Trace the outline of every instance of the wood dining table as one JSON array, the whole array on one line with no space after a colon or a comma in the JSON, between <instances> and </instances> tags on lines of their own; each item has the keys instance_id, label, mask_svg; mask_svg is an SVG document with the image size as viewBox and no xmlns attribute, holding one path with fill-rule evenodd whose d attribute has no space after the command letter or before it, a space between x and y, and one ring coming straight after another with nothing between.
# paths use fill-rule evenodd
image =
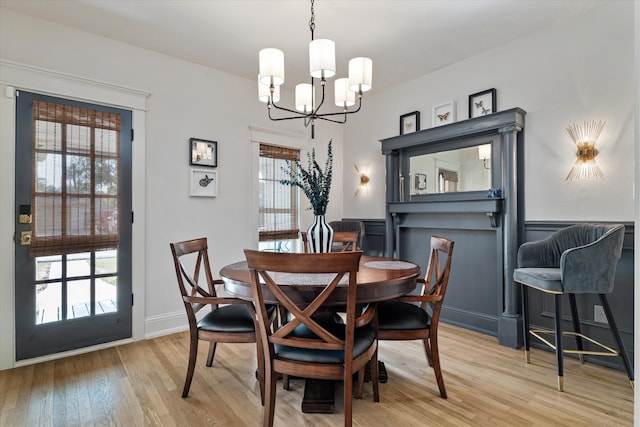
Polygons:
<instances>
[{"instance_id":1,"label":"wood dining table","mask_svg":"<svg viewBox=\"0 0 640 427\"><path fill-rule=\"evenodd\" d=\"M364 304L392 299L408 293L414 290L416 286L416 280L420 273L420 267L414 263L393 258L362 255L357 278L357 304ZM312 301L315 297L326 285L326 280L314 280L313 274L308 275L277 273L272 273L275 281L289 286L281 287L293 301L302 304ZM307 380L302 405L303 412L309 412L332 413L334 408L333 382L322 380ZM251 285L251 276L245 260L222 267L219 274L224 283L225 291L234 296L248 300L253 300ZM347 283L343 286L339 285L325 303L327 307L345 305L347 298ZM274 304L278 302L265 286L264 293L265 302Z\"/></svg>"}]
</instances>

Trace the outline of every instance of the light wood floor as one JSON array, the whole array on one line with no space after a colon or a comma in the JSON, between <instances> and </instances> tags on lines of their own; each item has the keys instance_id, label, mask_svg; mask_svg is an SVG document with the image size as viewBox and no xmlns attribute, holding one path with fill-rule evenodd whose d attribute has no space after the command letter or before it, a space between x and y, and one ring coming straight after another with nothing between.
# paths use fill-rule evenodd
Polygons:
<instances>
[{"instance_id":1,"label":"light wood floor","mask_svg":"<svg viewBox=\"0 0 640 427\"><path fill-rule=\"evenodd\" d=\"M365 384L365 398L354 402L354 426L629 426L633 425L633 392L624 373L569 359L565 360L565 393L556 392L555 363L553 353L532 349L532 364L525 365L523 351L499 346L495 338L447 325L441 325L440 335L443 372L449 399L440 399L432 370L428 365L419 342L381 342L379 353L388 370L389 382L380 385L381 401L375 404L372 400L370 384ZM0 426L75 426L108 425L131 426L155 425L162 426L259 426L261 421L262 410L255 376L255 347L247 344L219 345L213 367L205 368L206 344L201 343L196 370L189 398L180 398L186 369L188 337L185 332L86 354L0 372ZM292 380L292 390L286 392L278 385L275 426L339 426L343 424L341 385L337 386L336 414L302 414L300 409L303 386L302 380Z\"/></svg>"}]
</instances>

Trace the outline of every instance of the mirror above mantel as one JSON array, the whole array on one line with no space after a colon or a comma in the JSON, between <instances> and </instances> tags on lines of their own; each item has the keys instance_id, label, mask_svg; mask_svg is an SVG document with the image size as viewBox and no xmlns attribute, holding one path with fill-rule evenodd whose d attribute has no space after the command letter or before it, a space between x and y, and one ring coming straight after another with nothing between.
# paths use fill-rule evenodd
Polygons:
<instances>
[{"instance_id":1,"label":"mirror above mantel","mask_svg":"<svg viewBox=\"0 0 640 427\"><path fill-rule=\"evenodd\" d=\"M491 186L491 140L479 145L433 153L409 155L409 196L456 192L487 191Z\"/></svg>"}]
</instances>

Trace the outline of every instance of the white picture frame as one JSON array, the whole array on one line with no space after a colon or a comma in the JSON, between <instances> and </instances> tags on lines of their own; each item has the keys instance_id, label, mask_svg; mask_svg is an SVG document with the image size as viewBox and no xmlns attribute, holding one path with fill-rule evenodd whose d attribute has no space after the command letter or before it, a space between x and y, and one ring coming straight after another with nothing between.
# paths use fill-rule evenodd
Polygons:
<instances>
[{"instance_id":1,"label":"white picture frame","mask_svg":"<svg viewBox=\"0 0 640 427\"><path fill-rule=\"evenodd\" d=\"M190 196L195 197L216 197L218 190L218 182L217 171L197 169L190 169Z\"/></svg>"},{"instance_id":2,"label":"white picture frame","mask_svg":"<svg viewBox=\"0 0 640 427\"><path fill-rule=\"evenodd\" d=\"M436 127L456 122L456 105L455 101L450 101L445 103L437 105L433 107L432 116L432 127Z\"/></svg>"}]
</instances>

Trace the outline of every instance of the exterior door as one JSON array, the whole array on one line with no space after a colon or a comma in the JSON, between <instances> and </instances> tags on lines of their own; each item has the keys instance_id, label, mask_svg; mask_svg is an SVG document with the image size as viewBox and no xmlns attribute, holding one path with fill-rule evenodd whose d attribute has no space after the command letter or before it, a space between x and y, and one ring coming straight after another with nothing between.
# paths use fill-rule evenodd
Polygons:
<instances>
[{"instance_id":1,"label":"exterior door","mask_svg":"<svg viewBox=\"0 0 640 427\"><path fill-rule=\"evenodd\" d=\"M16 198L15 273L16 359L20 360L60 352L131 337L133 296L131 290L131 117L131 111L73 101L20 91L17 95L16 130Z\"/></svg>"}]
</instances>

